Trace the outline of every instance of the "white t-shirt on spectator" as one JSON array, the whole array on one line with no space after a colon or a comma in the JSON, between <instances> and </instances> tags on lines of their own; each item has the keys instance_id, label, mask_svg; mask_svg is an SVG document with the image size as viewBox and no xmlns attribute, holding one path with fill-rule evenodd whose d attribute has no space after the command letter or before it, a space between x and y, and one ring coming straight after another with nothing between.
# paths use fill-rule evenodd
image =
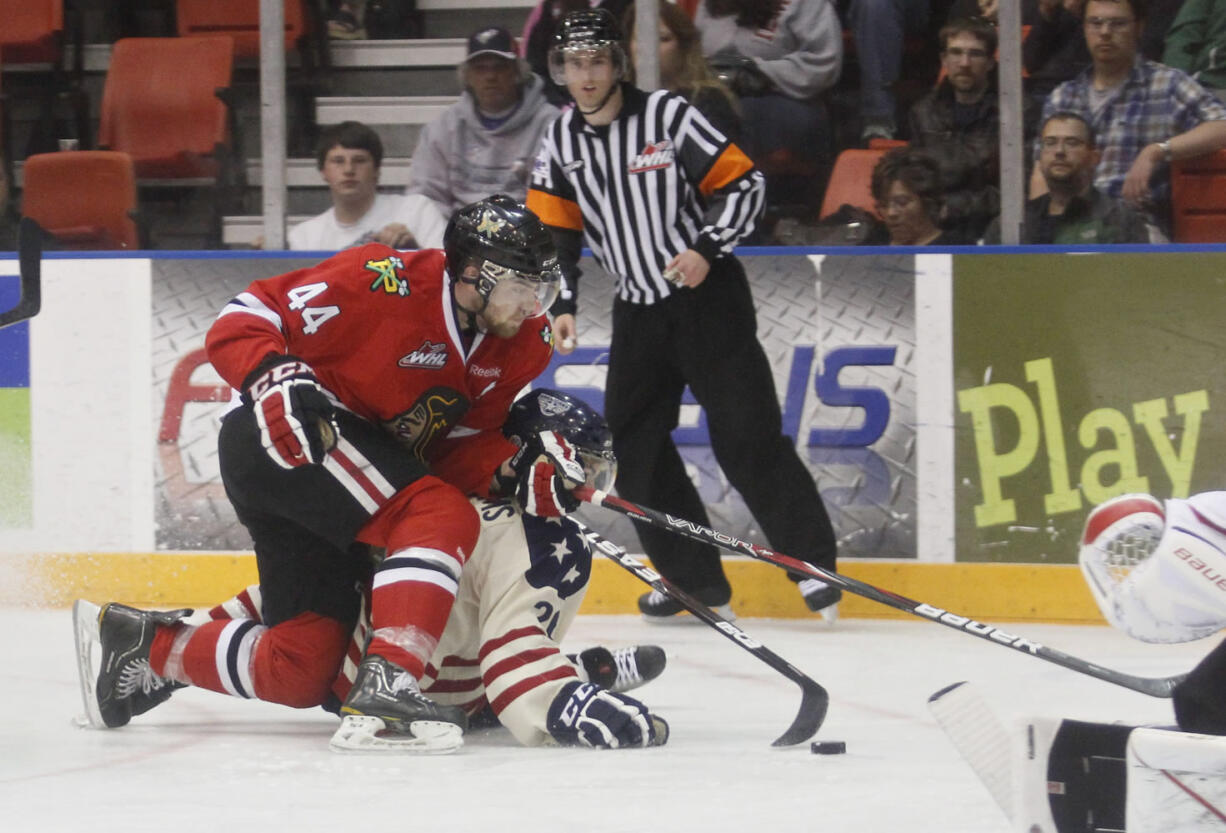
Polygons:
<instances>
[{"instance_id":1,"label":"white t-shirt on spectator","mask_svg":"<svg viewBox=\"0 0 1226 833\"><path fill-rule=\"evenodd\" d=\"M369 242L378 231L390 224L401 223L409 229L420 248L441 248L447 220L433 201L421 195L394 195L378 193L369 211L355 223L343 224L337 221L334 207L292 228L287 233L288 247L292 250L334 251Z\"/></svg>"}]
</instances>

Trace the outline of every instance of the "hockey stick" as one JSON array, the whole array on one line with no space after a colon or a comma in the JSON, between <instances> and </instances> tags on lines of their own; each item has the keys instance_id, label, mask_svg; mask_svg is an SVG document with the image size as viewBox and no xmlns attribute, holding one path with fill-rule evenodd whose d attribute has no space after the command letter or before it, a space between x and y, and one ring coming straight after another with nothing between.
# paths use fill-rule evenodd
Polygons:
<instances>
[{"instance_id":1,"label":"hockey stick","mask_svg":"<svg viewBox=\"0 0 1226 833\"><path fill-rule=\"evenodd\" d=\"M688 611L724 636L800 686L803 695L799 711L789 728L773 742L771 746L788 746L798 744L812 737L824 722L829 703L829 695L825 689L794 666L755 640L742 630L689 594L673 585L653 570L631 556L625 550L584 525L571 516L587 540L606 556L656 590L665 594L682 604Z\"/></svg>"},{"instance_id":2,"label":"hockey stick","mask_svg":"<svg viewBox=\"0 0 1226 833\"><path fill-rule=\"evenodd\" d=\"M1076 672L1155 697L1171 697L1175 686L1185 678L1185 674L1159 678L1142 677L1107 668L969 618L824 569L695 523L594 490L582 485L573 493L581 500L625 515L636 521L669 530L685 537L737 551L788 570L817 578L833 586L916 616L1056 664Z\"/></svg>"},{"instance_id":3,"label":"hockey stick","mask_svg":"<svg viewBox=\"0 0 1226 833\"><path fill-rule=\"evenodd\" d=\"M41 304L41 275L42 229L32 218L21 218L18 234L18 252L21 292L19 301L13 308L0 314L0 328L31 318L39 312Z\"/></svg>"}]
</instances>

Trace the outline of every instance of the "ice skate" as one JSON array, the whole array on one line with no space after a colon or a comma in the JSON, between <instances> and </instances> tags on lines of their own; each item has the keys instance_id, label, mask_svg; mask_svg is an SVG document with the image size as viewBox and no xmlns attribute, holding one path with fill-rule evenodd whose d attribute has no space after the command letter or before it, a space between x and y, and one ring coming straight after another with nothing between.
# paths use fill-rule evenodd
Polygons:
<instances>
[{"instance_id":1,"label":"ice skate","mask_svg":"<svg viewBox=\"0 0 1226 833\"><path fill-rule=\"evenodd\" d=\"M800 581L798 587L809 610L820 614L827 624L833 624L838 618L838 603L842 597L842 590L816 578L808 578Z\"/></svg>"},{"instance_id":2,"label":"ice skate","mask_svg":"<svg viewBox=\"0 0 1226 833\"><path fill-rule=\"evenodd\" d=\"M666 656L663 649L654 645L640 645L612 650L599 646L584 650L571 659L582 665L590 681L608 690L619 693L629 691L641 686L661 675L666 665Z\"/></svg>"},{"instance_id":3,"label":"ice skate","mask_svg":"<svg viewBox=\"0 0 1226 833\"><path fill-rule=\"evenodd\" d=\"M85 709L85 723L95 728L116 728L126 725L132 717L148 711L168 699L173 691L182 686L154 673L149 664L149 653L158 625L173 625L192 612L187 609L164 612L143 611L116 603L108 603L100 608L85 600L79 600L74 604L73 613L80 685ZM93 649L96 644L101 651L97 675L93 665Z\"/></svg>"},{"instance_id":4,"label":"ice skate","mask_svg":"<svg viewBox=\"0 0 1226 833\"><path fill-rule=\"evenodd\" d=\"M659 624L677 624L702 623L699 619L687 613L683 605L668 595L658 590L653 590L639 597L638 605L644 621ZM729 621L734 621L736 617L726 593L713 590L702 590L689 593L696 599L711 608L714 612ZM722 602L715 600L722 597Z\"/></svg>"},{"instance_id":5,"label":"ice skate","mask_svg":"<svg viewBox=\"0 0 1226 833\"><path fill-rule=\"evenodd\" d=\"M330 749L339 752L396 752L414 754L446 754L458 750L463 744L462 733L467 724L466 714L458 707L436 704L421 694L417 682L408 672L379 656L367 656L359 666L351 691L341 708L342 722L330 741Z\"/></svg>"}]
</instances>

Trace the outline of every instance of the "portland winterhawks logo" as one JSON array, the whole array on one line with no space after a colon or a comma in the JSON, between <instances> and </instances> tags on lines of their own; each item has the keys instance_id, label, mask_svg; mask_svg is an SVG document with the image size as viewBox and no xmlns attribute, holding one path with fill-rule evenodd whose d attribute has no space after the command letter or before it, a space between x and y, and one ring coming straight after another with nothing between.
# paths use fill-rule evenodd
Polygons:
<instances>
[{"instance_id":1,"label":"portland winterhawks logo","mask_svg":"<svg viewBox=\"0 0 1226 833\"><path fill-rule=\"evenodd\" d=\"M376 274L369 287L370 291L377 292L381 288L385 293L406 297L410 294L410 288L408 280L401 276L399 272L404 266L403 262L399 257L389 256L378 260L369 260L364 264L364 268Z\"/></svg>"}]
</instances>

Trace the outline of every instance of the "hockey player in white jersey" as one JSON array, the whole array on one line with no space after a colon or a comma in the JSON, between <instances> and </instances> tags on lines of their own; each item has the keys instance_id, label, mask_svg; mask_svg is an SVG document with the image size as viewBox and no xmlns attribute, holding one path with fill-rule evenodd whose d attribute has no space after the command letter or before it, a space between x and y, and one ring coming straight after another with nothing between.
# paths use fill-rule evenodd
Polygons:
<instances>
[{"instance_id":1,"label":"hockey player in white jersey","mask_svg":"<svg viewBox=\"0 0 1226 833\"><path fill-rule=\"evenodd\" d=\"M472 500L481 518L481 535L461 577L456 601L420 686L434 702L463 709L472 718L492 715L524 745L561 744L608 748L662 745L668 739L668 724L640 702L621 693L659 675L664 668L664 652L652 645L613 651L598 647L569 658L559 646L580 606L590 575L592 553L578 527L564 518L540 518L518 512L508 501ZM81 600L74 606L83 697L88 721L97 728L115 727L165 701L173 690L191 680L158 678L141 658L143 634L172 614L150 613L112 604L101 609ZM516 442L545 431L558 431L578 450L589 483L608 489L615 471L609 432L601 416L579 401L559 391L535 390L514 404L504 430ZM447 752L380 731L376 719L346 717L330 743L335 751ZM340 669L330 695L317 705L334 710L348 695L367 639L366 605L344 657L335 658ZM260 627L259 589L255 585L205 614L184 622L230 619ZM107 616L128 618L137 626L113 629L135 635L134 639L108 638ZM102 657L96 675L91 650L100 640Z\"/></svg>"},{"instance_id":2,"label":"hockey player in white jersey","mask_svg":"<svg viewBox=\"0 0 1226 833\"><path fill-rule=\"evenodd\" d=\"M1129 494L1110 499L1089 512L1083 532L1079 554L1080 565L1095 600L1109 623L1133 637L1146 642L1175 643L1202 639L1226 628L1226 491L1212 491L1162 502L1149 495ZM1185 731L1226 735L1226 641L1203 659L1174 691L1176 723Z\"/></svg>"},{"instance_id":3,"label":"hockey player in white jersey","mask_svg":"<svg viewBox=\"0 0 1226 833\"><path fill-rule=\"evenodd\" d=\"M1084 833L1109 830L1130 833L1203 833L1226 829L1226 701L1226 644L1223 640L1173 689L1176 726L1144 727L1043 717L1025 720L1012 732L994 716L986 700L968 683L958 683L932 695L929 708L1020 833ZM1147 494L1125 494L1102 503L1088 514L1079 543L1079 564L1096 602L1109 624L1139 640L1155 643L1180 643L1208 637L1226 628L1226 490L1161 501Z\"/></svg>"}]
</instances>

